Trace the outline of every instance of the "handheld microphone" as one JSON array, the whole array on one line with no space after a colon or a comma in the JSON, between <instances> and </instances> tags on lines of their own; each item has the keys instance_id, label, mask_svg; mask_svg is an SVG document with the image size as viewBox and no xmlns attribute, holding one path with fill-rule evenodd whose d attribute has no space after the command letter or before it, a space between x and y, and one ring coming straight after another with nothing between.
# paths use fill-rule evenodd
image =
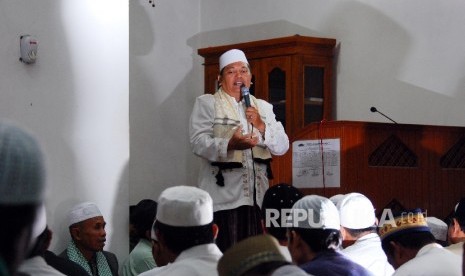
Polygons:
<instances>
[{"instance_id":1,"label":"handheld microphone","mask_svg":"<svg viewBox=\"0 0 465 276\"><path fill-rule=\"evenodd\" d=\"M396 124L398 123L383 113L379 111L378 111L376 107L371 107L370 110L372 112L376 112L380 114L384 117L391 121L395 124Z\"/></svg>"},{"instance_id":2,"label":"handheld microphone","mask_svg":"<svg viewBox=\"0 0 465 276\"><path fill-rule=\"evenodd\" d=\"M245 103L246 107L250 107L251 106L250 101L250 93L249 88L248 88L243 84L242 83L241 89L241 93Z\"/></svg>"}]
</instances>

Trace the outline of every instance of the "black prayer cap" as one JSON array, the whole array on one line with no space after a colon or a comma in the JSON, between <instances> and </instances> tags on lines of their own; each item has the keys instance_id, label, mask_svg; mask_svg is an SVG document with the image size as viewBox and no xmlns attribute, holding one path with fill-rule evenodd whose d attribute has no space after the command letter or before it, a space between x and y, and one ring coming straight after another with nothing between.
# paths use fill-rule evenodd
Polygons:
<instances>
[{"instance_id":1,"label":"black prayer cap","mask_svg":"<svg viewBox=\"0 0 465 276\"><path fill-rule=\"evenodd\" d=\"M284 183L280 183L271 187L266 191L262 205L262 210L269 209L275 209L279 210L284 209L291 209L294 203L303 197L303 193L298 189L288 184Z\"/></svg>"}]
</instances>

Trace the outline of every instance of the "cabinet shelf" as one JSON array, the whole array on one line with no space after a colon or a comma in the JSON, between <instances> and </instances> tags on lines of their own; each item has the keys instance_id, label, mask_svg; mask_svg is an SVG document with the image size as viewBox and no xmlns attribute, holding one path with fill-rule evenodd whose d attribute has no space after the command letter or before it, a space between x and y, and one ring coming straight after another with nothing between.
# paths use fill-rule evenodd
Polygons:
<instances>
[{"instance_id":1,"label":"cabinet shelf","mask_svg":"<svg viewBox=\"0 0 465 276\"><path fill-rule=\"evenodd\" d=\"M323 98L315 98L311 97L309 98L305 98L304 100L304 104L307 105L312 105L321 106L325 103L324 102Z\"/></svg>"},{"instance_id":2,"label":"cabinet shelf","mask_svg":"<svg viewBox=\"0 0 465 276\"><path fill-rule=\"evenodd\" d=\"M275 105L285 105L286 104L286 100L282 100L280 101L270 102L270 104Z\"/></svg>"}]
</instances>

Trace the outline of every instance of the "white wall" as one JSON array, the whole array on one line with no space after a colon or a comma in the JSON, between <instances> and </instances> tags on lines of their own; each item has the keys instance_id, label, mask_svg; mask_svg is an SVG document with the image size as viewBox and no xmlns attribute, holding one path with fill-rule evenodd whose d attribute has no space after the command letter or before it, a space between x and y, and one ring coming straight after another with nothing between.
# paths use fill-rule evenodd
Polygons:
<instances>
[{"instance_id":1,"label":"white wall","mask_svg":"<svg viewBox=\"0 0 465 276\"><path fill-rule=\"evenodd\" d=\"M340 48L338 61L336 111L338 120L388 121L377 114L370 113L369 108L373 105L400 123L407 123L441 125L465 125L465 81L465 38L462 34L465 29L465 18L460 13L465 7L465 2L458 0L444 1L430 0L400 1L360 1L334 0L252 1L248 0L228 1L204 0L202 4L202 23L201 28L203 34L202 46L226 44L296 34L336 38Z\"/></svg>"},{"instance_id":2,"label":"white wall","mask_svg":"<svg viewBox=\"0 0 465 276\"><path fill-rule=\"evenodd\" d=\"M465 20L461 13L465 8L465 2L458 0L371 1L325 0L260 1L252 0L221 1L215 0L189 1L185 0L161 1L155 0L156 7L148 12L140 7L131 9L130 17L131 55L130 114L131 126L130 203L135 204L141 199L148 196L156 199L163 188L172 185L185 184L192 185L196 183L197 171L197 160L190 151L187 138L188 119L195 97L203 93L203 59L196 54L198 48L299 34L310 36L335 38L338 42L337 85L334 97L334 119L389 122L378 114L370 112L370 107L375 106L381 111L400 123L465 126L465 50L465 39L463 35Z\"/></svg>"},{"instance_id":3,"label":"white wall","mask_svg":"<svg viewBox=\"0 0 465 276\"><path fill-rule=\"evenodd\" d=\"M98 204L107 222L107 242L106 249L116 253L122 259L128 253L128 179L129 139L128 104L129 98L128 1L92 0L60 1L54 0L29 1L25 0L0 1L0 117L11 119L35 132L46 154L49 195L46 203L49 227L54 231L51 249L58 253L65 248L69 239L66 216L68 208L80 201L93 201ZM19 37L23 34L35 35L39 42L37 62L32 66L19 62Z\"/></svg>"},{"instance_id":4,"label":"white wall","mask_svg":"<svg viewBox=\"0 0 465 276\"><path fill-rule=\"evenodd\" d=\"M155 1L156 7L152 8L144 0L130 1L130 100L129 107L131 147L130 173L130 203L135 204L145 198L157 199L160 192L167 187L177 185L193 185L197 176L196 160L191 152L188 141L188 121L195 97L200 94L203 86L203 73L202 60L197 54L197 43L190 38L199 33L200 19L199 0L185 0Z\"/></svg>"}]
</instances>

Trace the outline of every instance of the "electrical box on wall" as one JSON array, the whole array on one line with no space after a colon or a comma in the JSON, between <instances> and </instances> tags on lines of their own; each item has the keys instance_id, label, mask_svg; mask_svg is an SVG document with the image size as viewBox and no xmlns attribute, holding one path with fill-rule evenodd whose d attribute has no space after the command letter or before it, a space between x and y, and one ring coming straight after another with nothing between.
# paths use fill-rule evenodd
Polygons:
<instances>
[{"instance_id":1,"label":"electrical box on wall","mask_svg":"<svg viewBox=\"0 0 465 276\"><path fill-rule=\"evenodd\" d=\"M19 60L24 63L29 64L35 63L37 56L37 52L38 42L36 38L30 35L22 35L20 38L20 56Z\"/></svg>"}]
</instances>

